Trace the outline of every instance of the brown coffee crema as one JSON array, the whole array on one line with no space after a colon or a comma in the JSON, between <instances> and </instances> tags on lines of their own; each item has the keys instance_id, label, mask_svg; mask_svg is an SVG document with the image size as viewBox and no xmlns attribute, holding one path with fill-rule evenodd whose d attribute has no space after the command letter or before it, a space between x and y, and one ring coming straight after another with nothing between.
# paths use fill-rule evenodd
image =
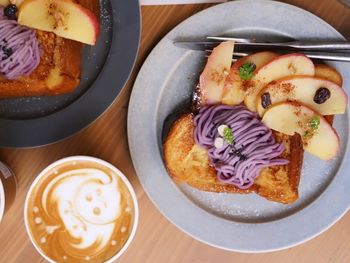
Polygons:
<instances>
[{"instance_id":1,"label":"brown coffee crema","mask_svg":"<svg viewBox=\"0 0 350 263\"><path fill-rule=\"evenodd\" d=\"M40 178L29 194L26 209L26 219L30 234L37 247L49 258L57 262L104 262L118 253L127 241L131 233L134 222L135 209L132 196L122 179L112 170L101 164L90 161L76 160L63 163L53 168Z\"/></svg>"}]
</instances>

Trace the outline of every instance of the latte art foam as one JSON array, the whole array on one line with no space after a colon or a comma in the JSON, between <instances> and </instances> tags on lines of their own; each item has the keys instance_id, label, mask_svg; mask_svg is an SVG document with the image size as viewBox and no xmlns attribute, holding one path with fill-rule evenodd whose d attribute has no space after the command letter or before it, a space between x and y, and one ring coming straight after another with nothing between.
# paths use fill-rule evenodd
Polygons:
<instances>
[{"instance_id":1,"label":"latte art foam","mask_svg":"<svg viewBox=\"0 0 350 263\"><path fill-rule=\"evenodd\" d=\"M75 239L79 240L79 242L69 242L72 248L83 250L95 245L94 254L100 252L108 243L111 239L116 220L120 214L120 194L118 188L118 183L115 177L112 177L99 170L98 169L78 169L69 171L59 175L52 181L47 186L43 193L41 203L46 216L50 216L50 206L54 203L55 212L63 223L69 235Z\"/></svg>"},{"instance_id":2,"label":"latte art foam","mask_svg":"<svg viewBox=\"0 0 350 263\"><path fill-rule=\"evenodd\" d=\"M33 239L39 248L50 258L59 262L89 262L102 262L113 256L123 247L132 229L134 209L131 196L124 182L112 171L101 165L89 162L75 162L53 169L33 190L27 208L27 219Z\"/></svg>"}]
</instances>

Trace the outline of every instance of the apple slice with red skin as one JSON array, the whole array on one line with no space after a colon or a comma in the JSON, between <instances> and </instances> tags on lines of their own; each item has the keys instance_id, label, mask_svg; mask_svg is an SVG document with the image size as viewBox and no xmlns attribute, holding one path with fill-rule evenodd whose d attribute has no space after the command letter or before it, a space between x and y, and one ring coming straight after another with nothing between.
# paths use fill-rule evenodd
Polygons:
<instances>
[{"instance_id":1,"label":"apple slice with red skin","mask_svg":"<svg viewBox=\"0 0 350 263\"><path fill-rule=\"evenodd\" d=\"M257 97L256 109L261 117L267 109L275 104L286 101L297 101L307 106L322 115L342 114L346 111L347 103L347 96L343 89L335 83L322 78L306 76L292 76L273 81L271 82L261 90L261 91ZM323 91L323 97L321 97Z\"/></svg>"},{"instance_id":2,"label":"apple slice with red skin","mask_svg":"<svg viewBox=\"0 0 350 263\"><path fill-rule=\"evenodd\" d=\"M200 76L199 83L199 91L200 103L201 105L208 104L212 104L221 103L225 81L225 80L229 73L231 67L232 61L232 57L234 46L234 41L227 41L221 43L216 47L213 50L211 54L208 58L205 68Z\"/></svg>"},{"instance_id":3,"label":"apple slice with red skin","mask_svg":"<svg viewBox=\"0 0 350 263\"><path fill-rule=\"evenodd\" d=\"M25 0L20 6L18 14L18 23L25 26L36 29L55 33L55 34L64 38L75 40L86 44L93 45L95 44L99 33L99 23L94 13L88 9L70 0Z\"/></svg>"},{"instance_id":4,"label":"apple slice with red skin","mask_svg":"<svg viewBox=\"0 0 350 263\"><path fill-rule=\"evenodd\" d=\"M245 97L244 102L248 109L255 112L256 110L256 103L257 97L263 87L272 81L285 77L295 75L303 75L314 76L315 70L313 62L309 58L302 54L289 54L280 56L258 69L251 80L247 82L246 88L247 92Z\"/></svg>"},{"instance_id":5,"label":"apple slice with red skin","mask_svg":"<svg viewBox=\"0 0 350 263\"><path fill-rule=\"evenodd\" d=\"M262 120L269 128L288 135L293 135L296 133L301 134L303 145L304 150L324 160L329 160L335 157L339 149L339 138L333 127L329 124L325 118L305 105L295 102L283 102L274 105L266 111L262 119ZM313 128L312 121L314 120L318 120L317 129Z\"/></svg>"},{"instance_id":6,"label":"apple slice with red skin","mask_svg":"<svg viewBox=\"0 0 350 263\"><path fill-rule=\"evenodd\" d=\"M336 69L324 64L315 64L315 76L317 77L326 79L335 83L340 86L342 86L343 80L342 82L342 77L341 75ZM325 116L324 116L331 125L333 122L334 116L332 115L327 115Z\"/></svg>"},{"instance_id":7,"label":"apple slice with red skin","mask_svg":"<svg viewBox=\"0 0 350 263\"><path fill-rule=\"evenodd\" d=\"M225 81L222 100L222 104L233 105L237 105L243 102L245 94L244 85L245 81L240 77L239 70L241 66L248 62L255 64L255 71L259 69L259 68L275 58L278 57L278 54L271 52L266 51L264 52L258 52L242 58L233 63L230 72Z\"/></svg>"}]
</instances>

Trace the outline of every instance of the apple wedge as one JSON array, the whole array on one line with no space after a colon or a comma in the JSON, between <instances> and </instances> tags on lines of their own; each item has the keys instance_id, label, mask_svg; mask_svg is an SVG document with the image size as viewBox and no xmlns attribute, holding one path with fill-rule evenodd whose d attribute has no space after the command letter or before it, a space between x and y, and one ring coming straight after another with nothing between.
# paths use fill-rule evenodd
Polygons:
<instances>
[{"instance_id":1,"label":"apple wedge","mask_svg":"<svg viewBox=\"0 0 350 263\"><path fill-rule=\"evenodd\" d=\"M15 4L18 8L24 0L0 0L0 6L5 7L11 4Z\"/></svg>"},{"instance_id":2,"label":"apple wedge","mask_svg":"<svg viewBox=\"0 0 350 263\"><path fill-rule=\"evenodd\" d=\"M318 77L326 79L335 83L340 86L342 86L342 77L340 73L335 69L327 65L321 64L316 64L315 67L315 76Z\"/></svg>"},{"instance_id":3,"label":"apple wedge","mask_svg":"<svg viewBox=\"0 0 350 263\"><path fill-rule=\"evenodd\" d=\"M263 88L257 97L256 108L261 117L267 109L277 103L288 101L298 101L322 115L342 114L346 111L347 103L347 96L343 89L335 83L322 78L306 76L293 76L271 82Z\"/></svg>"},{"instance_id":4,"label":"apple wedge","mask_svg":"<svg viewBox=\"0 0 350 263\"><path fill-rule=\"evenodd\" d=\"M272 81L281 78L294 75L304 75L313 76L315 72L314 64L309 58L304 55L300 54L289 54L280 56L258 69L252 79L247 83L246 87L247 93L244 99L244 102L248 109L255 112L256 110L256 103L257 97L263 87Z\"/></svg>"},{"instance_id":5,"label":"apple wedge","mask_svg":"<svg viewBox=\"0 0 350 263\"><path fill-rule=\"evenodd\" d=\"M295 133L299 133L302 138L303 146L304 150L324 160L329 160L335 157L339 148L339 138L336 132L323 116L320 115L308 107L304 105L294 102L283 102L270 107L265 113L262 120L269 128L288 135L292 135Z\"/></svg>"},{"instance_id":6,"label":"apple wedge","mask_svg":"<svg viewBox=\"0 0 350 263\"><path fill-rule=\"evenodd\" d=\"M15 4L18 8L22 3L24 1L26 0L0 0L0 5L5 6L6 6L10 4Z\"/></svg>"},{"instance_id":7,"label":"apple wedge","mask_svg":"<svg viewBox=\"0 0 350 263\"><path fill-rule=\"evenodd\" d=\"M8 0L0 0L0 6L5 7L10 4L10 1Z\"/></svg>"},{"instance_id":8,"label":"apple wedge","mask_svg":"<svg viewBox=\"0 0 350 263\"><path fill-rule=\"evenodd\" d=\"M234 46L234 42L232 41L221 42L216 48L214 48L201 75L199 81L199 89L201 101L201 104L211 104L220 103L222 98L225 80L229 73L231 67L233 50Z\"/></svg>"},{"instance_id":9,"label":"apple wedge","mask_svg":"<svg viewBox=\"0 0 350 263\"><path fill-rule=\"evenodd\" d=\"M70 0L25 0L20 6L18 14L18 23L25 26L32 28L55 33L56 35L81 42L86 44L93 45L95 44L99 33L99 23L94 13L88 9Z\"/></svg>"},{"instance_id":10,"label":"apple wedge","mask_svg":"<svg viewBox=\"0 0 350 263\"><path fill-rule=\"evenodd\" d=\"M266 64L278 56L278 54L271 52L259 52L242 58L233 63L230 72L225 81L222 100L222 104L233 105L237 105L243 102L245 94L244 83L245 81L241 79L239 72L240 67L245 63L249 62L254 64L257 70L262 66Z\"/></svg>"}]
</instances>

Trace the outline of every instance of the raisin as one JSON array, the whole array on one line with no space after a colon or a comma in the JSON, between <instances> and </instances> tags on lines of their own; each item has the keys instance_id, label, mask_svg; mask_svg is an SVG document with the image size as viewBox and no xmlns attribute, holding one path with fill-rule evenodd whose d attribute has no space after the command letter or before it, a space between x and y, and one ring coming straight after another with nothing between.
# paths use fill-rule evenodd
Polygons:
<instances>
[{"instance_id":1,"label":"raisin","mask_svg":"<svg viewBox=\"0 0 350 263\"><path fill-rule=\"evenodd\" d=\"M263 93L261 96L261 104L264 109L265 109L271 105L271 101L270 94L268 93Z\"/></svg>"},{"instance_id":2,"label":"raisin","mask_svg":"<svg viewBox=\"0 0 350 263\"><path fill-rule=\"evenodd\" d=\"M12 4L8 5L4 10L4 15L10 19L16 19L16 14L18 10L16 5Z\"/></svg>"},{"instance_id":3,"label":"raisin","mask_svg":"<svg viewBox=\"0 0 350 263\"><path fill-rule=\"evenodd\" d=\"M315 103L320 104L324 103L326 101L330 98L331 94L329 90L330 89L324 88L326 87L322 87L317 90L313 99Z\"/></svg>"}]
</instances>

